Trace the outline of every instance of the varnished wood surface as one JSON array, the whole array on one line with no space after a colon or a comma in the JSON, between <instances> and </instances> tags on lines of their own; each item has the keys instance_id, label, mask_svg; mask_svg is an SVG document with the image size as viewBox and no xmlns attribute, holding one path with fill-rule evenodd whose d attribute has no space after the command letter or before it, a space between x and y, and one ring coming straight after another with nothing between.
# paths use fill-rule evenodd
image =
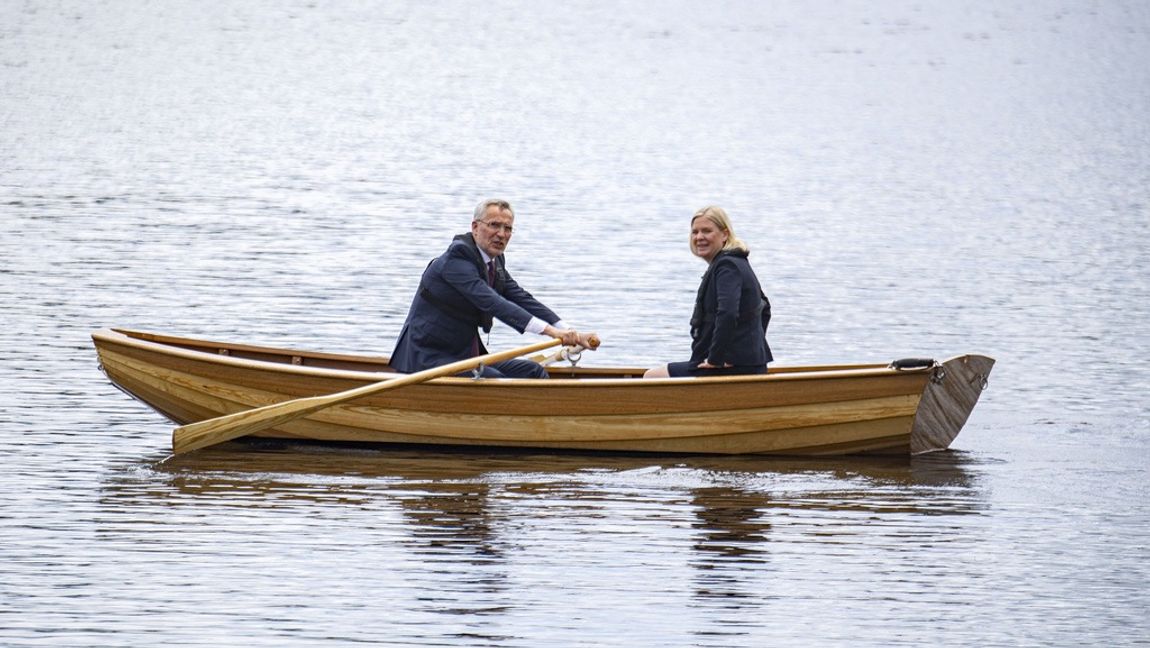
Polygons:
<instances>
[{"instance_id":1,"label":"varnished wood surface","mask_svg":"<svg viewBox=\"0 0 1150 648\"><path fill-rule=\"evenodd\" d=\"M947 434L933 433L934 422L923 415L919 406L933 371L929 370L894 371L879 364L775 368L766 376L696 379L640 380L642 370L581 368L564 378L564 367L554 372L550 381L443 378L339 405L260 433L260 435L338 441L483 445L621 451L720 453L838 454L857 452L909 452L913 427L917 436L930 435L933 450ZM177 423L184 424L292 399L335 393L387 378L385 359L233 345L164 336L99 331L93 334L103 369L114 382ZM319 367L316 361L339 366Z\"/></svg>"},{"instance_id":2,"label":"varnished wood surface","mask_svg":"<svg viewBox=\"0 0 1150 648\"><path fill-rule=\"evenodd\" d=\"M483 363L496 363L561 344L558 339L549 339L518 348L489 353L405 375L396 374L387 378L330 394L294 399L230 413L178 427L173 432L173 451L177 453L188 452L231 440L270 428L280 427L299 418L359 399L473 369Z\"/></svg>"},{"instance_id":3,"label":"varnished wood surface","mask_svg":"<svg viewBox=\"0 0 1150 648\"><path fill-rule=\"evenodd\" d=\"M967 355L948 360L932 372L932 378L928 383L913 427L910 451L914 455L948 448L968 419L982 392L988 386L990 373L995 361L988 357L980 355Z\"/></svg>"}]
</instances>

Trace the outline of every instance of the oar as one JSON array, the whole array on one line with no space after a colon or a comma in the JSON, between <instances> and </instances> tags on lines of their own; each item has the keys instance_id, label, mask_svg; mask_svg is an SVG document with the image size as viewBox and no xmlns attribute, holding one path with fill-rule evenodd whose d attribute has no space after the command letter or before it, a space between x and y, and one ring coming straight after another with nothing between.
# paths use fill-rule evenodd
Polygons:
<instances>
[{"instance_id":1,"label":"oar","mask_svg":"<svg viewBox=\"0 0 1150 648\"><path fill-rule=\"evenodd\" d=\"M576 345L566 346L550 354L546 354L542 353L531 356L528 360L538 363L546 367L559 360L570 360L573 355L577 360L579 355L584 350L589 349L594 350L598 348L600 344L600 340L598 336L593 334L588 340L589 346Z\"/></svg>"},{"instance_id":2,"label":"oar","mask_svg":"<svg viewBox=\"0 0 1150 648\"><path fill-rule=\"evenodd\" d=\"M173 454L180 454L218 444L282 424L344 402L389 390L467 371L483 364L492 364L558 345L562 340L552 339L519 348L475 357L328 395L300 398L214 418L178 427L173 430Z\"/></svg>"}]
</instances>

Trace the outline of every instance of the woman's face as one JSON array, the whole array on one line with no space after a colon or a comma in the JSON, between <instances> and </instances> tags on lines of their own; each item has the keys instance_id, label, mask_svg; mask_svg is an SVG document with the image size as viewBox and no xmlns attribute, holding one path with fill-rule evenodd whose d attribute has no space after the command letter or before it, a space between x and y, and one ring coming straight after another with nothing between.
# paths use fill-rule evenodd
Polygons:
<instances>
[{"instance_id":1,"label":"woman's face","mask_svg":"<svg viewBox=\"0 0 1150 648\"><path fill-rule=\"evenodd\" d=\"M728 234L706 216L699 216L692 220L691 227L691 240L693 244L693 253L709 263L728 241Z\"/></svg>"}]
</instances>

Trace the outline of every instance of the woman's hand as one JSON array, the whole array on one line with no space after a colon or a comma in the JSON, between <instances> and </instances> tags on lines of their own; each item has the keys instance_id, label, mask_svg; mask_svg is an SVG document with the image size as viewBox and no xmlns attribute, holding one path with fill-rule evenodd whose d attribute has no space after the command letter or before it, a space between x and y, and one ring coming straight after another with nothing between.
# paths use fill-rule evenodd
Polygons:
<instances>
[{"instance_id":1,"label":"woman's hand","mask_svg":"<svg viewBox=\"0 0 1150 648\"><path fill-rule=\"evenodd\" d=\"M697 368L702 369L715 369L719 367L710 363L709 359L701 362L697 365ZM729 363L724 363L721 368L729 368L733 366L733 365Z\"/></svg>"}]
</instances>

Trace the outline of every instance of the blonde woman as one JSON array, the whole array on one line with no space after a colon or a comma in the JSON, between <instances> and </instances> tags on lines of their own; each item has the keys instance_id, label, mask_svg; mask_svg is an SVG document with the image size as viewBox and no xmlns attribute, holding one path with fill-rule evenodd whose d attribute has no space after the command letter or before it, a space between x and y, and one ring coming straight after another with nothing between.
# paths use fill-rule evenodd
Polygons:
<instances>
[{"instance_id":1,"label":"blonde woman","mask_svg":"<svg viewBox=\"0 0 1150 648\"><path fill-rule=\"evenodd\" d=\"M774 359L764 336L770 319L770 305L748 260L749 248L735 234L728 215L721 207L709 206L697 211L692 218L689 245L691 252L708 263L708 268L701 281L691 322L692 352L690 361L675 362L648 370L643 377L653 378L756 374L766 373L768 363Z\"/></svg>"}]
</instances>

